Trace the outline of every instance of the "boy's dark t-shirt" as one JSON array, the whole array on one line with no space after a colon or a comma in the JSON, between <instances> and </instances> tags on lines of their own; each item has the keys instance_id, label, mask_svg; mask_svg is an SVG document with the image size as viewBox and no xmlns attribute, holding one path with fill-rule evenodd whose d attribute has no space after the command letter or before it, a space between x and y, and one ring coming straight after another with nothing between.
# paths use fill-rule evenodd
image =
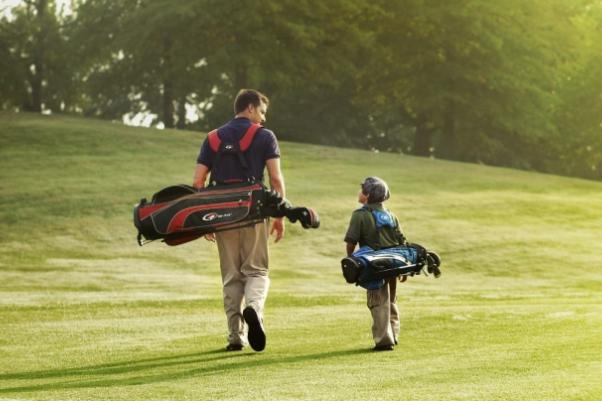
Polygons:
<instances>
[{"instance_id":1,"label":"boy's dark t-shirt","mask_svg":"<svg viewBox=\"0 0 602 401\"><path fill-rule=\"evenodd\" d=\"M367 209L363 207L354 211L351 218L347 232L343 241L354 244L359 243L360 247L364 246L368 246L375 250L378 249L400 245L400 241L403 236L398 219L392 212L388 211L391 215L396 224L396 228L384 227L377 230L373 216L369 209L384 211L383 203L366 204Z\"/></svg>"},{"instance_id":2,"label":"boy's dark t-shirt","mask_svg":"<svg viewBox=\"0 0 602 401\"><path fill-rule=\"evenodd\" d=\"M253 140L248 150L243 153L250 170L246 173L258 180L263 181L263 174L267 159L280 158L280 151L278 142L273 132L264 128L262 128L257 131ZM246 180L245 172L242 168L237 156L233 155L222 155L219 169L214 171L213 164L216 154L209 145L209 141L206 138L202 145L199 155L197 159L197 163L207 166L211 171L210 182L227 182L233 180ZM221 140L231 142L238 142L243 136L251 124L250 120L244 117L240 117L232 120L218 129L218 134Z\"/></svg>"}]
</instances>

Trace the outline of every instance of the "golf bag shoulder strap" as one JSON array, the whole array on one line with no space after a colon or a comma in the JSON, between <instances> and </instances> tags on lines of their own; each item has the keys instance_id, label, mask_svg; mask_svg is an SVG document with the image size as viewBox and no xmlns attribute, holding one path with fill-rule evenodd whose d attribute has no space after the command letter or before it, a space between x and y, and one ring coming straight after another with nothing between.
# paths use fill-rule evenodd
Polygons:
<instances>
[{"instance_id":1,"label":"golf bag shoulder strap","mask_svg":"<svg viewBox=\"0 0 602 401\"><path fill-rule=\"evenodd\" d=\"M393 217L392 213L386 209L382 210L373 209L367 206L364 206L360 209L370 213L375 224L376 229L379 230L382 228L387 227L394 229L398 227L397 221Z\"/></svg>"},{"instance_id":2,"label":"golf bag shoulder strap","mask_svg":"<svg viewBox=\"0 0 602 401\"><path fill-rule=\"evenodd\" d=\"M258 130L263 127L260 124L252 123L243 136L239 142L239 146L241 151L243 152L247 151L251 144Z\"/></svg>"},{"instance_id":3,"label":"golf bag shoulder strap","mask_svg":"<svg viewBox=\"0 0 602 401\"><path fill-rule=\"evenodd\" d=\"M251 124L243 136L239 141L238 145L241 152L247 151L251 144L257 132L262 127L260 124L252 123ZM214 152L219 152L222 141L218 134L218 130L215 129L208 133L208 138L209 144L211 148Z\"/></svg>"}]
</instances>

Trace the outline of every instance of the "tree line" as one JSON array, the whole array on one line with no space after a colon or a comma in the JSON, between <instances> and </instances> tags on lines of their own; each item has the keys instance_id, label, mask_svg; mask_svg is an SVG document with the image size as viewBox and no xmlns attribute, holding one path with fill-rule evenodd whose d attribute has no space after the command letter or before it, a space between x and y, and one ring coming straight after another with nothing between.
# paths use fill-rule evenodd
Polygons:
<instances>
[{"instance_id":1,"label":"tree line","mask_svg":"<svg viewBox=\"0 0 602 401\"><path fill-rule=\"evenodd\" d=\"M232 98L239 88L258 88L272 99L268 121L281 139L407 153L415 155L506 166L602 180L602 1L598 0L371 0L277 0L258 2L214 0L73 0L68 13L51 0L24 0L0 20L0 104L3 109L39 112L47 111L121 120L126 113L150 113L167 128L210 130L232 117Z\"/></svg>"}]
</instances>

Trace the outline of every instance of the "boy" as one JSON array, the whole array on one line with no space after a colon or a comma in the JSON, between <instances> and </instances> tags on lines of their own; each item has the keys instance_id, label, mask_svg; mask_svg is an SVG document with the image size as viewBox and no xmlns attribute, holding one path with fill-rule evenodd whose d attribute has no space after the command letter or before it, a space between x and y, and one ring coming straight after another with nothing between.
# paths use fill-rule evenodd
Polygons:
<instances>
[{"instance_id":1,"label":"boy","mask_svg":"<svg viewBox=\"0 0 602 401\"><path fill-rule=\"evenodd\" d=\"M390 195L387 183L377 177L368 177L364 181L358 194L358 201L365 206L354 211L344 240L347 244L346 250L348 257L352 255L358 243L360 247L368 246L375 250L397 246L405 243L405 239L399 225L399 221L395 215L383 207L382 203L388 199ZM372 332L375 344L374 351L390 351L397 344L400 329L399 314L396 302L396 276L384 280L384 285L376 289L367 289L367 305L371 312L373 321ZM404 282L407 277L402 275L399 281Z\"/></svg>"}]
</instances>

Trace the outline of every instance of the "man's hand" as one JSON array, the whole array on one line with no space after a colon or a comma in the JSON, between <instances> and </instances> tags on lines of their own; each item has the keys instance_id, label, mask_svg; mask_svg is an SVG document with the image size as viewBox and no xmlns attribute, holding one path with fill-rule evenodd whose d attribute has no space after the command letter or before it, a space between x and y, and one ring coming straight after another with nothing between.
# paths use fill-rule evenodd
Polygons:
<instances>
[{"instance_id":1,"label":"man's hand","mask_svg":"<svg viewBox=\"0 0 602 401\"><path fill-rule=\"evenodd\" d=\"M205 234L204 237L207 241L212 242L216 242L215 233L208 233L210 234Z\"/></svg>"},{"instance_id":2,"label":"man's hand","mask_svg":"<svg viewBox=\"0 0 602 401\"><path fill-rule=\"evenodd\" d=\"M276 232L276 236L275 241L276 243L280 241L284 236L285 230L283 218L275 218L274 220L273 218L272 226L270 231L270 235Z\"/></svg>"}]
</instances>

